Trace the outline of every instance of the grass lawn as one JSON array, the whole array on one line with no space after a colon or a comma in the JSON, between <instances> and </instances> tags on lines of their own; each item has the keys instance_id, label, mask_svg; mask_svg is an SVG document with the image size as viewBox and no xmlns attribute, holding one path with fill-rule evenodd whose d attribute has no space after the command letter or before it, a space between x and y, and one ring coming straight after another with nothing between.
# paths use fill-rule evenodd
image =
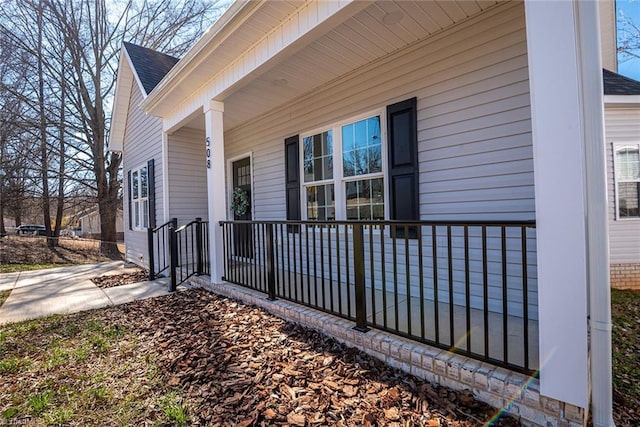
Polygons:
<instances>
[{"instance_id":1,"label":"grass lawn","mask_svg":"<svg viewBox=\"0 0 640 427\"><path fill-rule=\"evenodd\" d=\"M612 335L613 359L614 416L617 426L640 426L640 292L616 290L612 290L612 310L613 326Z\"/></svg>"},{"instance_id":2,"label":"grass lawn","mask_svg":"<svg viewBox=\"0 0 640 427\"><path fill-rule=\"evenodd\" d=\"M18 423L30 417L38 424L57 425L70 423L74 425L141 425L148 423L159 425L184 425L187 421L180 390L169 387L163 382L156 363L157 354L140 350L140 338L131 329L102 312L57 316L0 327L0 379L0 424Z\"/></svg>"},{"instance_id":3,"label":"grass lawn","mask_svg":"<svg viewBox=\"0 0 640 427\"><path fill-rule=\"evenodd\" d=\"M60 238L58 247L48 248L45 237L6 236L0 239L0 273L38 269L75 264L82 264L111 261L115 258L103 254L100 248L100 242L96 240Z\"/></svg>"},{"instance_id":4,"label":"grass lawn","mask_svg":"<svg viewBox=\"0 0 640 427\"><path fill-rule=\"evenodd\" d=\"M2 306L4 302L8 297L11 292L11 290L0 290L0 307Z\"/></svg>"},{"instance_id":5,"label":"grass lawn","mask_svg":"<svg viewBox=\"0 0 640 427\"><path fill-rule=\"evenodd\" d=\"M68 263L50 264L0 264L0 273L9 273L22 271L26 271L46 269L51 268L62 267L68 265L73 265Z\"/></svg>"}]
</instances>

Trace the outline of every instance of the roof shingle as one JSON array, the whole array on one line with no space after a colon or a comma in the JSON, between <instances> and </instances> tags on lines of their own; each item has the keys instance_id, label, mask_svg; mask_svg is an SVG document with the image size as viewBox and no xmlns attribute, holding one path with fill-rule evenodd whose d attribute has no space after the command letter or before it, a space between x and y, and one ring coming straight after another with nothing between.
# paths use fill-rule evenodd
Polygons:
<instances>
[{"instance_id":1,"label":"roof shingle","mask_svg":"<svg viewBox=\"0 0 640 427\"><path fill-rule=\"evenodd\" d=\"M640 82L610 71L603 68L603 73L604 95L640 95Z\"/></svg>"},{"instance_id":2,"label":"roof shingle","mask_svg":"<svg viewBox=\"0 0 640 427\"><path fill-rule=\"evenodd\" d=\"M123 44L128 53L134 68L146 93L148 95L178 61L180 59L147 48L130 43L124 42Z\"/></svg>"}]
</instances>

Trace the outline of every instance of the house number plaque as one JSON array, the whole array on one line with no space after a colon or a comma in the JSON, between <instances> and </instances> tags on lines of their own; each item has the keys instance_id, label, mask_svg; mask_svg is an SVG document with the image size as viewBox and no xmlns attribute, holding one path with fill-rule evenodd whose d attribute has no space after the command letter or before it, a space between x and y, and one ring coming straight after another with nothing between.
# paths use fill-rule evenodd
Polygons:
<instances>
[{"instance_id":1,"label":"house number plaque","mask_svg":"<svg viewBox=\"0 0 640 427\"><path fill-rule=\"evenodd\" d=\"M211 145L210 137L206 137L206 161L207 169L210 169L211 167L211 149L210 145Z\"/></svg>"}]
</instances>

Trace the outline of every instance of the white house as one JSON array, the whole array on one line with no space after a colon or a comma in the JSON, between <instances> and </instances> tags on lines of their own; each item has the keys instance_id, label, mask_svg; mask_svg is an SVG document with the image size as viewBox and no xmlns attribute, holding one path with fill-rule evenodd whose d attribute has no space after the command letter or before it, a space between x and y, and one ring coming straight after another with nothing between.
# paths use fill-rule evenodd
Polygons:
<instances>
[{"instance_id":1,"label":"white house","mask_svg":"<svg viewBox=\"0 0 640 427\"><path fill-rule=\"evenodd\" d=\"M101 231L100 219L98 209L93 209L86 212L81 213L78 217L81 237L94 237L99 238ZM123 210L119 208L116 215L116 235L118 240L122 239L124 235Z\"/></svg>"},{"instance_id":2,"label":"white house","mask_svg":"<svg viewBox=\"0 0 640 427\"><path fill-rule=\"evenodd\" d=\"M609 220L611 283L613 287L640 289L640 212L639 208L640 190L640 82L625 77L605 69L604 77L605 127L605 147L607 159L607 169L609 201Z\"/></svg>"},{"instance_id":3,"label":"white house","mask_svg":"<svg viewBox=\"0 0 640 427\"><path fill-rule=\"evenodd\" d=\"M591 404L595 425L612 425L610 323L602 69L597 2L396 1L363 2L345 1L275 2L236 1L181 60L128 44L122 48L109 148L124 151L127 259L162 270L168 265L168 240L175 242L173 277L204 273L210 289L246 299L320 329L419 376L457 388L470 388L479 398L516 415L529 425L584 424ZM610 32L603 31L603 46L614 46ZM285 306L264 300L264 292L272 299L292 301Z\"/></svg>"}]
</instances>

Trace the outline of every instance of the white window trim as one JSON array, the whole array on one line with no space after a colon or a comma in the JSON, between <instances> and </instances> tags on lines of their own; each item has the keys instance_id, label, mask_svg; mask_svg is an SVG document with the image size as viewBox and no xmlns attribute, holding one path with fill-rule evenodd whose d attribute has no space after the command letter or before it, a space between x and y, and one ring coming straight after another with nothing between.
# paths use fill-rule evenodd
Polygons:
<instances>
[{"instance_id":1,"label":"white window trim","mask_svg":"<svg viewBox=\"0 0 640 427\"><path fill-rule=\"evenodd\" d=\"M131 194L131 229L134 231L145 231L149 224L149 216L150 212L149 199L149 175L148 164L145 163L136 168L131 168L131 181L129 185L129 191ZM133 190L134 174L137 173L138 179L138 192L140 196L141 194L142 187L140 179L142 169L147 169L147 197L142 197L134 198ZM147 202L147 227L144 227L143 209L142 208L144 200ZM136 225L136 204L139 204L138 215L139 225Z\"/></svg>"},{"instance_id":2,"label":"white window trim","mask_svg":"<svg viewBox=\"0 0 640 427\"><path fill-rule=\"evenodd\" d=\"M621 146L632 145L638 145L640 148L640 142L636 141L630 142L632 141L624 142L612 142L613 170L613 178L615 198L615 203L614 207L616 220L621 221L640 221L640 217L621 217L619 213L619 192L617 175L617 171L619 168L618 160L616 154L616 148ZM625 180L625 182L636 182L634 181Z\"/></svg>"},{"instance_id":3,"label":"white window trim","mask_svg":"<svg viewBox=\"0 0 640 427\"><path fill-rule=\"evenodd\" d=\"M334 184L335 204L335 220L340 221L346 220L347 207L344 199L346 182L355 181L379 177L383 177L384 199L384 214L385 220L389 220L389 202L387 154L388 146L387 135L386 108L379 108L332 123L328 125L301 132L299 139L299 169L301 216L303 220L308 220L306 188L312 186ZM344 177L343 171L342 135L341 128L346 125L370 118L376 116L380 116L382 172L369 174ZM333 178L306 183L304 179L304 138L318 134L331 130L333 135Z\"/></svg>"}]
</instances>

